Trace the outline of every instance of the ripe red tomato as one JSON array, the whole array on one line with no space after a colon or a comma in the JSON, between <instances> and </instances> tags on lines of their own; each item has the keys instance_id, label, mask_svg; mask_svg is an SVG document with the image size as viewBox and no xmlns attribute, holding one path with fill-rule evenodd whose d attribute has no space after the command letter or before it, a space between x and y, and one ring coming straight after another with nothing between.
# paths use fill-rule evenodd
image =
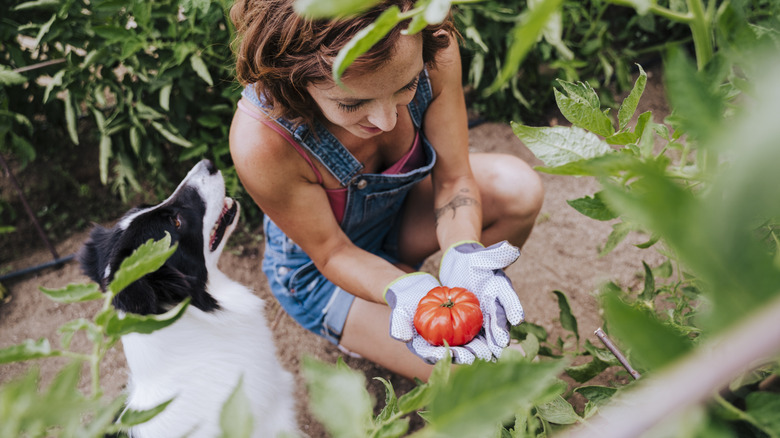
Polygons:
<instances>
[{"instance_id":1,"label":"ripe red tomato","mask_svg":"<svg viewBox=\"0 0 780 438\"><path fill-rule=\"evenodd\" d=\"M445 341L450 346L462 345L472 340L481 330L483 318L478 299L475 294L463 288L458 287L450 288L443 285L432 289L420 300L414 319L414 325L418 333L432 345L443 346Z\"/></svg>"}]
</instances>

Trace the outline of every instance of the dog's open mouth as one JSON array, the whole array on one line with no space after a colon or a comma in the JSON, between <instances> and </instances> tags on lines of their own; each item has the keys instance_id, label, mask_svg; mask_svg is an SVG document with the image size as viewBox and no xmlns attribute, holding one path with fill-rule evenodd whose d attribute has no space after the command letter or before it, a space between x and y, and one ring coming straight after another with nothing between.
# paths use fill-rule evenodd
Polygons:
<instances>
[{"instance_id":1,"label":"dog's open mouth","mask_svg":"<svg viewBox=\"0 0 780 438\"><path fill-rule=\"evenodd\" d=\"M236 202L231 198L225 198L222 211L210 234L210 251L215 251L220 244L229 225L231 225L235 219L238 207Z\"/></svg>"}]
</instances>

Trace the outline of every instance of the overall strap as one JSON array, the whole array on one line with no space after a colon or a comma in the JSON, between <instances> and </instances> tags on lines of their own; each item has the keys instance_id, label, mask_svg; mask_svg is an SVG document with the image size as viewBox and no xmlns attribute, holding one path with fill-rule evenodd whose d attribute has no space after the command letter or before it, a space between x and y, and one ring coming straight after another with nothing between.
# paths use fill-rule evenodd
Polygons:
<instances>
[{"instance_id":1,"label":"overall strap","mask_svg":"<svg viewBox=\"0 0 780 438\"><path fill-rule=\"evenodd\" d=\"M413 122L418 130L422 129L422 123L424 114L433 98L431 86L427 68L424 68L419 77L417 90L413 99L408 106Z\"/></svg>"}]
</instances>

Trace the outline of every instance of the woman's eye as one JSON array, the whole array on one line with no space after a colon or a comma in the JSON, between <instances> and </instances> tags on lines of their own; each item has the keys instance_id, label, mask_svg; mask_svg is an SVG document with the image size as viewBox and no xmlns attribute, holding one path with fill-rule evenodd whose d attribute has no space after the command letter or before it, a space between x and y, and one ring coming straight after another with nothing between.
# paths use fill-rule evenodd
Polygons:
<instances>
[{"instance_id":1,"label":"woman's eye","mask_svg":"<svg viewBox=\"0 0 780 438\"><path fill-rule=\"evenodd\" d=\"M338 108L342 111L348 112L352 112L358 110L362 105L362 103L350 104L346 104L338 102L337 103Z\"/></svg>"},{"instance_id":2,"label":"woman's eye","mask_svg":"<svg viewBox=\"0 0 780 438\"><path fill-rule=\"evenodd\" d=\"M419 79L415 79L404 87L403 90L404 91L415 91L417 88Z\"/></svg>"}]
</instances>

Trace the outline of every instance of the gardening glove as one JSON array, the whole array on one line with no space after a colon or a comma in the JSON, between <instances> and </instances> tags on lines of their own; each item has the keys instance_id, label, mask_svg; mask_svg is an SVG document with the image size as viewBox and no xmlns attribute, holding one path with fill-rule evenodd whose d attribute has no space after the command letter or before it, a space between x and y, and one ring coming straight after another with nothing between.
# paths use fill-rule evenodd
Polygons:
<instances>
[{"instance_id":1,"label":"gardening glove","mask_svg":"<svg viewBox=\"0 0 780 438\"><path fill-rule=\"evenodd\" d=\"M390 318L390 336L395 339L406 343L410 350L425 361L432 364L448 355L446 347L432 345L418 334L414 326L414 316L420 301L431 289L440 286L439 281L433 276L427 273L417 272L404 275L390 283L384 293L384 298L392 310ZM477 358L488 360L492 360L492 354L483 336L479 335L465 345L450 348L454 363L470 364Z\"/></svg>"},{"instance_id":2,"label":"gardening glove","mask_svg":"<svg viewBox=\"0 0 780 438\"><path fill-rule=\"evenodd\" d=\"M443 255L440 266L440 278L443 285L450 287L463 287L477 295L483 315L483 327L485 331L485 339L492 353L497 359L509 344L510 339L509 330L510 325L517 325L524 321L524 311L510 280L502 270L516 261L520 254L519 249L505 241L498 243L486 248L478 242L467 241L454 244Z\"/></svg>"}]
</instances>

